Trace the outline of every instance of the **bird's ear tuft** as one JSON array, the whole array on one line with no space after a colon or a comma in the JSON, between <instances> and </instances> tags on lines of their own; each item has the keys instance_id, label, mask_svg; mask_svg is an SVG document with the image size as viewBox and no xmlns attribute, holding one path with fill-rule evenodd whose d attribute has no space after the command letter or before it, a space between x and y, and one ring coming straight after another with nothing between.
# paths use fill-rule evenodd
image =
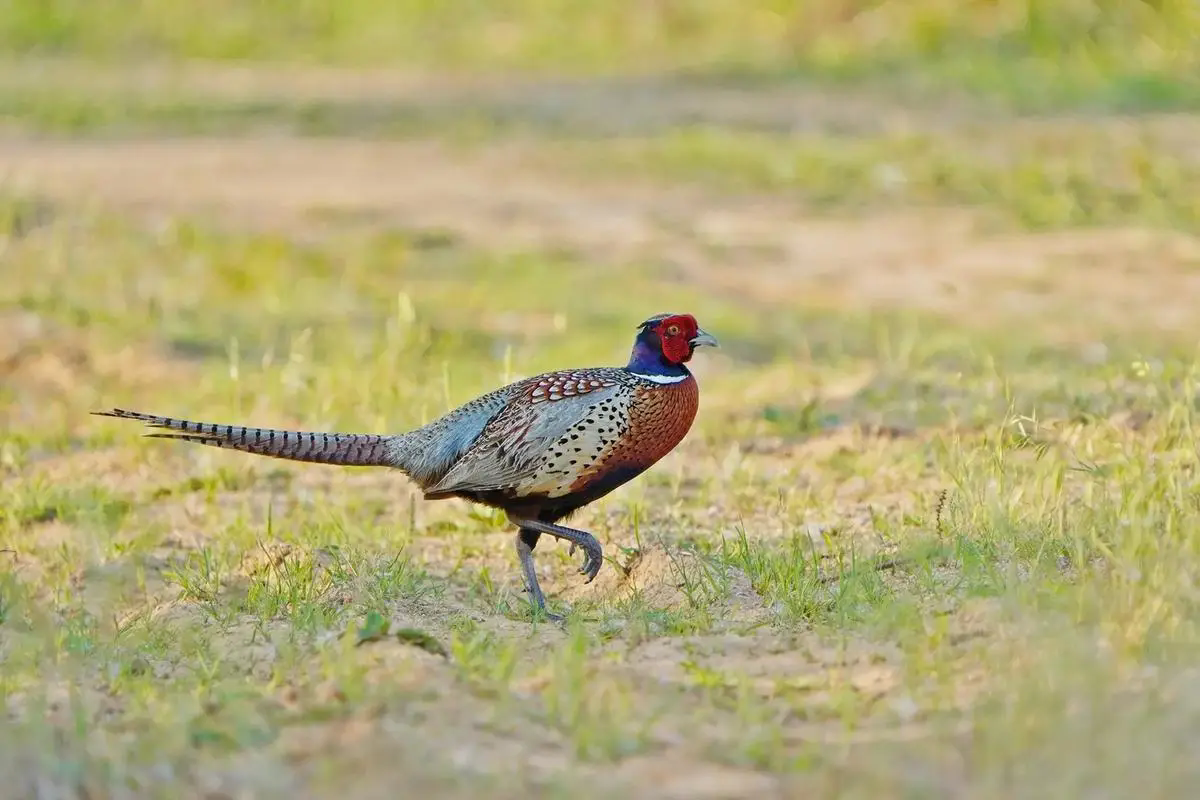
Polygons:
<instances>
[{"instance_id":1,"label":"bird's ear tuft","mask_svg":"<svg viewBox=\"0 0 1200 800\"><path fill-rule=\"evenodd\" d=\"M654 315L642 322L638 327L640 329L645 329L668 318L677 315L667 312L669 313L662 313Z\"/></svg>"}]
</instances>

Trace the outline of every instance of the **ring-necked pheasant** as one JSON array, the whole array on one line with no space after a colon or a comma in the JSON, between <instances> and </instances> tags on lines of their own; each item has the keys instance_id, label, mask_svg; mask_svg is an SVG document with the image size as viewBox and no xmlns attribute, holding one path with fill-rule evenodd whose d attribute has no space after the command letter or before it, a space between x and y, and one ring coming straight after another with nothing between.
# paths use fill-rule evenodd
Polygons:
<instances>
[{"instance_id":1,"label":"ring-necked pheasant","mask_svg":"<svg viewBox=\"0 0 1200 800\"><path fill-rule=\"evenodd\" d=\"M554 536L582 549L586 557L580 571L591 583L602 566L602 546L591 534L556 524L645 471L674 448L686 435L698 410L698 385L686 365L697 346L717 346L716 338L700 329L691 314L658 314L640 325L627 366L559 370L527 378L490 392L409 433L391 435L298 432L189 421L117 409L92 414L138 420L176 433L151 433L146 436L175 439L292 460L351 466L383 466L402 470L423 490L425 499L457 497L503 510L518 529L516 547L527 590L538 609L545 611L545 599L535 573L532 552L542 533Z\"/></svg>"}]
</instances>

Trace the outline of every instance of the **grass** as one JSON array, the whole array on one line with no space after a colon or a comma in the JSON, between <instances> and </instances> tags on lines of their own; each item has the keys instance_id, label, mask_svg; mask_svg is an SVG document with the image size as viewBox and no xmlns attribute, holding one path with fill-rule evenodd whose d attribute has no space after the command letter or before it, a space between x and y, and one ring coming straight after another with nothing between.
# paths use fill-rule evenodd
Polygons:
<instances>
[{"instance_id":1,"label":"grass","mask_svg":"<svg viewBox=\"0 0 1200 800\"><path fill-rule=\"evenodd\" d=\"M0 196L0 538L0 768L14 793L121 797L375 795L399 786L444 796L699 796L717 786L736 794L827 796L1188 796L1194 782L1200 502L1196 350L1191 329L1156 328L1154 318L1188 306L1195 266L1190 119L1128 121L1102 111L1189 106L1184 5L986 3L956 14L942 4L823 4L785 21L764 4L674 3L643 12L528 1L497 6L236 5L211 26L190 25L181 5L149 4L118 28L107 3L10 4L0 16L0 43L73 63L43 97L13 83L0 90L16 127L76 139L228 134L285 148L302 135L398 152L435 140L462 143L400 164L450 161L472 191L422 199L457 206L444 229L419 225L383 200L375 216L338 203L277 216L270 192L201 212L175 201L204 187L158 187L135 203L101 180L96 203L32 170ZM639 320L664 309L689 309L724 345L696 357L703 406L688 440L652 471L578 515L603 543L607 562L595 584L582 585L566 548L543 543L536 557L552 606L573 611L562 627L533 616L519 586L510 530L500 515L458 503L427 503L401 478L370 469L331 469L142 439L137 428L86 413L112 405L199 419L317 430L402 431L503 382L563 365L621 363ZM77 67L148 58L274 60L282 75L302 62L589 75L572 101L541 117L526 113L540 96L402 101L300 100L288 90L240 100L220 91L92 89ZM602 74L617 64L672 72L665 95L735 85L742 102L773 106L780 83L800 74L859 104L955 87L1007 99L984 120L951 122L916 102L912 131L864 117L845 129L822 117L800 133L713 108L601 132L588 121L615 116ZM938 220L951 205L991 222L962 233L969 257L899 214ZM1029 121L1012 113L1065 104L1093 110L1087 121ZM927 304L928 274L966 287L956 302ZM253 181L213 162L214 180L234 200ZM516 151L537 156L504 174L473 158ZM396 179L396 165L382 158L358 188ZM604 211L625 203L635 234L611 224ZM1133 226L1177 235L1108 238ZM516 242L508 227L558 234ZM502 194L522 202L488 207L480 198ZM836 265L832 278L804 267L810 261ZM1121 101L1135 84L1162 90Z\"/></svg>"},{"instance_id":2,"label":"grass","mask_svg":"<svg viewBox=\"0 0 1200 800\"><path fill-rule=\"evenodd\" d=\"M854 82L870 81L921 94L955 91L983 94L1026 110L1052 110L1066 105L1135 111L1196 106L1194 37L1200 20L1187 0L1130 3L1117 0L1072 0L1051 6L1014 0L980 3L967 7L938 0L907 3L830 0L798 6L778 0L684 0L641 7L622 5L588 6L562 0L508 0L501 3L380 1L221 3L202 14L185 5L142 2L132 14L127 3L13 0L0 16L0 45L18 56L76 54L108 62L144 59L170 63L182 60L379 65L431 70L605 73L674 70L734 80L773 80L814 76Z\"/></svg>"},{"instance_id":3,"label":"grass","mask_svg":"<svg viewBox=\"0 0 1200 800\"><path fill-rule=\"evenodd\" d=\"M163 792L246 758L264 766L231 779L269 793L287 789L270 776L291 747L344 771L354 747L319 756L292 740L313 726L399 725L451 742L501 735L564 759L538 779L682 748L693 758L800 784L869 792L911 757L922 767L902 778L913 791L947 792L956 784L1026 792L1053 783L1071 794L1091 785L1098 758L1111 787L1143 780L1108 759L1189 722L1189 704L1159 697L1186 674L1198 619L1189 576L1196 570L1195 378L1186 349L1145 364L1129 354L1099 365L937 318L876 317L872 335L854 315L825 323L841 344L794 366L801 342L740 300L672 286L652 269L611 265L586 298L568 288L601 268L552 256L507 256L508 270L466 244L423 251L402 233L304 246L274 235L218 233L195 224L154 233L129 220L58 209L58 220L19 241L10 253L17 277L3 289L9 312L36 313L54 335L41 354L13 360L4 445L9 461L1 544L11 567L3 580L4 694L24 746L7 751L18 773L103 793L136 786ZM407 488L365 471L332 471L139 442L132 430L95 424L85 410L114 402L210 419L243 418L309 427L402 428L508 377L563 363L615 361L629 330L629 287L658 304L685 305L748 352L774 338L757 360L719 359L704 374L705 410L684 453L585 516L632 578L576 599L577 616L565 632L528 622L501 522L491 515L415 503ZM795 393L866 365L887 376L835 412ZM570 322L515 335L491 330L489 308L537 308L533 286ZM911 418L913 433L885 440L852 431L874 415L895 422L953 386L959 404ZM75 384L51 406L37 361L73 357ZM378 767L410 770L455 786L446 758ZM572 588L570 560L553 547L540 554L560 590ZM959 778L937 777L936 763L964 746L973 766ZM1156 749L1164 793L1182 768ZM134 346L138 355L118 370L102 354ZM1061 755L1044 770L1020 741ZM1098 735L1073 714L1110 720ZM756 441L777 443L760 453L737 451ZM770 378L790 362L792 381ZM63 259L68 240L87 246ZM749 384L762 404L743 402Z\"/></svg>"},{"instance_id":4,"label":"grass","mask_svg":"<svg viewBox=\"0 0 1200 800\"><path fill-rule=\"evenodd\" d=\"M1194 230L1200 217L1189 187L1198 166L1188 158L1177 157L1148 130L1122 133L1049 130L1014 137L1012 130L1000 132L980 127L946 134L851 136L827 134L809 136L749 135L745 132L690 130L625 142L614 148L613 160L631 169L738 191L767 191L793 194L822 212L844 213L848 210L961 206L999 210L1011 224L1034 231L1132 223L1156 227Z\"/></svg>"}]
</instances>

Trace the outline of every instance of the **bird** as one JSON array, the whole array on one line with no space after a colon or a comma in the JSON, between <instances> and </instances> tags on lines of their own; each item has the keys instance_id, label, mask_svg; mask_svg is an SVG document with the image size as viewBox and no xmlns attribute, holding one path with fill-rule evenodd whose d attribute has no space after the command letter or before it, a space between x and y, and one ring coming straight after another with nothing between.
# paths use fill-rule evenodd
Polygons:
<instances>
[{"instance_id":1,"label":"bird","mask_svg":"<svg viewBox=\"0 0 1200 800\"><path fill-rule=\"evenodd\" d=\"M90 414L140 421L152 429L170 431L143 434L148 437L178 440L282 459L334 465L386 467L399 470L417 485L426 500L457 498L502 511L515 529L516 556L534 612L560 622L564 617L549 611L535 571L533 552L542 534L570 543L569 556L581 548L584 560L578 572L591 584L603 565L603 547L591 533L559 524L583 508L642 474L674 449L688 434L699 409L699 387L687 365L699 346L719 347L717 338L700 328L693 314L661 312L638 324L628 363L623 367L565 368L521 379L482 395L411 431L394 435L293 431L193 421L116 408Z\"/></svg>"}]
</instances>

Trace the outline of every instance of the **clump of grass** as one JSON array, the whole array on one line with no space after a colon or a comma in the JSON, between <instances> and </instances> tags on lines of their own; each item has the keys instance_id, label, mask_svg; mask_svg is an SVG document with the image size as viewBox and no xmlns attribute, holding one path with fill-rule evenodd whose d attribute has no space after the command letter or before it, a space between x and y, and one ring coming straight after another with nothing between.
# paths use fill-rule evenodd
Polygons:
<instances>
[{"instance_id":1,"label":"clump of grass","mask_svg":"<svg viewBox=\"0 0 1200 800\"><path fill-rule=\"evenodd\" d=\"M71 486L59 486L43 482L27 485L10 481L0 493L0 531L15 531L37 524L57 521L70 525L86 525L105 530L113 530L131 510L132 505L130 500L101 487Z\"/></svg>"},{"instance_id":2,"label":"clump of grass","mask_svg":"<svg viewBox=\"0 0 1200 800\"><path fill-rule=\"evenodd\" d=\"M617 759L639 751L648 745L647 724L653 717L653 710L640 705L632 687L624 681L606 676L597 667L598 654L592 649L591 638L582 628L575 628L544 669L546 675L543 696L546 719L568 737L576 754L587 759Z\"/></svg>"}]
</instances>

